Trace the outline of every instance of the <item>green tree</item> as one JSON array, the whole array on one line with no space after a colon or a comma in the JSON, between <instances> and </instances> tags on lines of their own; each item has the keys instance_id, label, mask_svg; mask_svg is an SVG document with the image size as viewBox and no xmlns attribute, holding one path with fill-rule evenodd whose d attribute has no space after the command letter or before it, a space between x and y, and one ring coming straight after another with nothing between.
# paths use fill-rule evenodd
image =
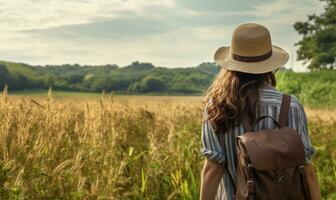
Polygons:
<instances>
[{"instance_id":1,"label":"green tree","mask_svg":"<svg viewBox=\"0 0 336 200\"><path fill-rule=\"evenodd\" d=\"M84 76L85 75L77 74L72 74L74 75L70 75L68 78L68 82L71 84L74 84L79 83L83 80Z\"/></svg>"},{"instance_id":2,"label":"green tree","mask_svg":"<svg viewBox=\"0 0 336 200\"><path fill-rule=\"evenodd\" d=\"M146 77L144 81L144 84L148 92L155 92L164 91L166 88L165 82L158 78L154 77Z\"/></svg>"},{"instance_id":3,"label":"green tree","mask_svg":"<svg viewBox=\"0 0 336 200\"><path fill-rule=\"evenodd\" d=\"M308 20L305 22L296 22L294 25L295 30L304 37L296 44L300 47L297 52L298 54L298 60L303 60L308 64L308 69L319 69L323 68L336 69L336 0L319 0L325 2L324 13L318 16L314 14L308 16Z\"/></svg>"},{"instance_id":4,"label":"green tree","mask_svg":"<svg viewBox=\"0 0 336 200\"><path fill-rule=\"evenodd\" d=\"M3 88L5 84L8 84L9 74L8 70L6 66L2 64L0 64L0 86L1 90Z\"/></svg>"},{"instance_id":5,"label":"green tree","mask_svg":"<svg viewBox=\"0 0 336 200\"><path fill-rule=\"evenodd\" d=\"M162 79L155 77L145 77L144 79L139 82L137 82L130 86L129 89L130 91L143 92L162 92L166 90L167 88L166 84L165 83Z\"/></svg>"},{"instance_id":6,"label":"green tree","mask_svg":"<svg viewBox=\"0 0 336 200\"><path fill-rule=\"evenodd\" d=\"M44 81L44 84L48 87L49 87L53 86L55 81L54 82L55 78L51 75L47 75Z\"/></svg>"}]
</instances>

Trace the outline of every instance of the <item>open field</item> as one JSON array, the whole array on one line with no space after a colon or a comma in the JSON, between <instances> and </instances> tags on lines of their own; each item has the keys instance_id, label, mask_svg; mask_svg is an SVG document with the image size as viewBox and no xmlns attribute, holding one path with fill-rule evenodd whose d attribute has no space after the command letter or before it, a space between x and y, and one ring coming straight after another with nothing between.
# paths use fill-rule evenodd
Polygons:
<instances>
[{"instance_id":1,"label":"open field","mask_svg":"<svg viewBox=\"0 0 336 200\"><path fill-rule=\"evenodd\" d=\"M171 95L168 96L155 94L151 95L146 94L142 95L134 95L120 94L114 95L111 93L102 94L102 93L79 92L71 91L54 91L53 89L52 94L53 99L58 100L78 100L83 101L100 100L103 95L109 98L113 95L113 100L121 102L139 102L143 103L164 102L189 102L191 101L197 103L202 101L202 96L189 96L181 95L177 96ZM26 98L27 97L34 99L41 100L48 98L48 90L29 90L25 91L18 91L10 93L12 97Z\"/></svg>"},{"instance_id":2,"label":"open field","mask_svg":"<svg viewBox=\"0 0 336 200\"><path fill-rule=\"evenodd\" d=\"M53 97L59 99L72 97L70 98L98 98L102 95L98 93L83 92L65 91L53 91L52 93ZM24 90L20 91L13 91L9 92L14 96L25 97L37 98L41 99L46 98L48 94L48 90Z\"/></svg>"},{"instance_id":3,"label":"open field","mask_svg":"<svg viewBox=\"0 0 336 200\"><path fill-rule=\"evenodd\" d=\"M117 96L101 95L87 98L81 95L70 98L57 98L57 94L41 96L2 95L0 101L0 191L1 199L177 199L197 199L203 160L199 152L201 146L200 141L201 119L202 108L201 97ZM313 161L317 169L324 199L336 199L336 160L336 122L335 109L306 109L309 121L310 134L317 151Z\"/></svg>"}]
</instances>

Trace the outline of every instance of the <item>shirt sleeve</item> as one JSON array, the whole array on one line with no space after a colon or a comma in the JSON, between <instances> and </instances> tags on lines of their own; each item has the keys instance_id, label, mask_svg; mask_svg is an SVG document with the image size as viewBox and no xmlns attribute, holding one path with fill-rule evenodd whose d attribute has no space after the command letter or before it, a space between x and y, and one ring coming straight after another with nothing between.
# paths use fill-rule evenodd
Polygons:
<instances>
[{"instance_id":1,"label":"shirt sleeve","mask_svg":"<svg viewBox=\"0 0 336 200\"><path fill-rule=\"evenodd\" d=\"M222 163L226 162L227 159L225 153L222 148L220 144L219 137L215 132L210 122L208 121L203 121L202 124L202 137L201 135L202 143L203 148L202 146L201 152L203 156L210 160L218 163ZM205 118L207 114L207 113L205 108L204 115Z\"/></svg>"},{"instance_id":2,"label":"shirt sleeve","mask_svg":"<svg viewBox=\"0 0 336 200\"><path fill-rule=\"evenodd\" d=\"M305 111L303 107L300 103L297 104L299 105L295 112L297 112L296 115L295 119L297 126L298 127L295 127L299 134L302 140L305 152L306 161L307 163L311 163L311 159L315 153L315 149L311 142L308 131L307 119Z\"/></svg>"}]
</instances>

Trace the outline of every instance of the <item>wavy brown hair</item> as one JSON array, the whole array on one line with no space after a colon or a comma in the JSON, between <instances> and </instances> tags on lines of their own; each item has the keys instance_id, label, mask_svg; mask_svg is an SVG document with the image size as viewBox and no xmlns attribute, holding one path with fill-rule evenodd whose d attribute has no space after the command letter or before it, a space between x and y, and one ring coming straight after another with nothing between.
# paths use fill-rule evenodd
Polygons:
<instances>
[{"instance_id":1,"label":"wavy brown hair","mask_svg":"<svg viewBox=\"0 0 336 200\"><path fill-rule=\"evenodd\" d=\"M225 133L236 126L240 124L243 113L246 113L252 122L256 119L259 109L259 90L265 82L267 82L275 87L276 85L276 80L273 72L269 72L261 74L254 74L232 71L222 68L212 84L209 88L206 95L205 100L207 104L206 109L207 114L205 120L210 122L214 128L216 133Z\"/></svg>"}]
</instances>

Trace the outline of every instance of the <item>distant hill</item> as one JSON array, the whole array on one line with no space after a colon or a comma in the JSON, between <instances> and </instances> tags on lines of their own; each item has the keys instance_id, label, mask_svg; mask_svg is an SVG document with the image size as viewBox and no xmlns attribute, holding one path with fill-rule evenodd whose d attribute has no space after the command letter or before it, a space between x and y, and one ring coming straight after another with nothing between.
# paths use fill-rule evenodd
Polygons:
<instances>
[{"instance_id":1,"label":"distant hill","mask_svg":"<svg viewBox=\"0 0 336 200\"><path fill-rule=\"evenodd\" d=\"M9 85L10 90L37 89L45 89L50 86L56 89L63 90L100 92L104 90L108 92L111 91L129 93L150 93L148 92L173 94L178 93L186 94L201 93L209 86L215 75L219 72L220 68L213 63L203 63L196 67L180 68L171 68L157 67L150 63L134 62L128 66L122 67L115 65L90 66L86 65L82 66L77 64L73 65L58 65L34 66L22 63L17 63L0 61L0 86L4 87L5 84Z\"/></svg>"}]
</instances>

